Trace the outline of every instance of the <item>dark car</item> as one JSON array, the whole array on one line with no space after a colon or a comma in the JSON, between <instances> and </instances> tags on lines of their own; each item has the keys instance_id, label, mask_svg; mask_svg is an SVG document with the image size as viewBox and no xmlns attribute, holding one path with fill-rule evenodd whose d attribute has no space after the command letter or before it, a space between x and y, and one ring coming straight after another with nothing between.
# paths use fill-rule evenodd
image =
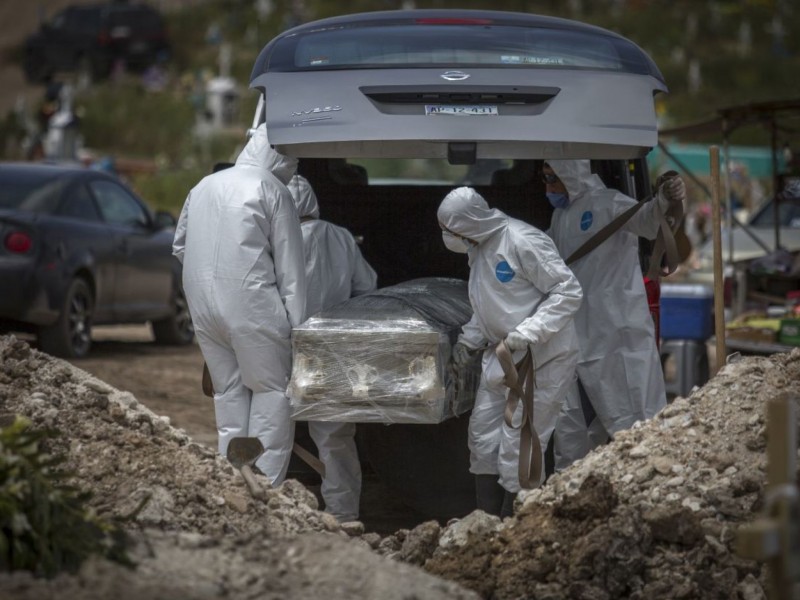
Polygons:
<instances>
[{"instance_id":1,"label":"dark car","mask_svg":"<svg viewBox=\"0 0 800 600\"><path fill-rule=\"evenodd\" d=\"M44 80L56 72L76 72L92 80L107 76L117 60L123 60L127 66L137 68L147 67L168 54L169 48L166 26L161 16L156 10L145 4L108 3L94 5L70 6L58 13L50 20L42 24L39 30L27 38L24 49L24 70L28 79L35 82Z\"/></svg>"},{"instance_id":2,"label":"dark car","mask_svg":"<svg viewBox=\"0 0 800 600\"><path fill-rule=\"evenodd\" d=\"M171 254L174 219L167 213L153 214L143 202L113 175L89 169L38 164L2 163L0 168L0 330L36 332L41 350L62 357L82 357L88 353L91 343L91 327L96 324L151 323L156 343L187 345L193 340L194 332L182 289L180 264Z\"/></svg>"}]
</instances>

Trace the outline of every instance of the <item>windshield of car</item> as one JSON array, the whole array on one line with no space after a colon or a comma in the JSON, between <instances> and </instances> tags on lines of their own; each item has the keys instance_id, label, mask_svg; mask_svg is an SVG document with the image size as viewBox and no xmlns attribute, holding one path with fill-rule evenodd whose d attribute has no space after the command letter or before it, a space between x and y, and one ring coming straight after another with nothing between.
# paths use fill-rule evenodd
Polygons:
<instances>
[{"instance_id":1,"label":"windshield of car","mask_svg":"<svg viewBox=\"0 0 800 600\"><path fill-rule=\"evenodd\" d=\"M534 173L532 165L533 161L516 161L500 159L485 159L476 161L473 165L450 165L446 159L370 159L352 158L346 160L333 160L329 163L332 178L340 184L369 185L420 185L424 186L439 185L451 187L458 185L490 185L505 182L513 183L532 178Z\"/></svg>"},{"instance_id":2,"label":"windshield of car","mask_svg":"<svg viewBox=\"0 0 800 600\"><path fill-rule=\"evenodd\" d=\"M778 207L779 214L778 219L780 226L794 228L800 228L800 199L785 199L779 202ZM774 198L760 208L750 221L750 225L758 227L763 227L774 226L775 221Z\"/></svg>"},{"instance_id":3,"label":"windshield of car","mask_svg":"<svg viewBox=\"0 0 800 600\"><path fill-rule=\"evenodd\" d=\"M290 71L364 68L481 66L521 68L566 68L620 71L661 76L637 46L624 39L603 34L542 27L495 25L417 24L374 25L313 30L284 38L277 43L269 65L269 71Z\"/></svg>"},{"instance_id":4,"label":"windshield of car","mask_svg":"<svg viewBox=\"0 0 800 600\"><path fill-rule=\"evenodd\" d=\"M22 174L10 172L0 172L0 209L15 209L30 212L52 212L56 209L62 192L68 181L62 178L49 178L43 179L40 174Z\"/></svg>"}]
</instances>

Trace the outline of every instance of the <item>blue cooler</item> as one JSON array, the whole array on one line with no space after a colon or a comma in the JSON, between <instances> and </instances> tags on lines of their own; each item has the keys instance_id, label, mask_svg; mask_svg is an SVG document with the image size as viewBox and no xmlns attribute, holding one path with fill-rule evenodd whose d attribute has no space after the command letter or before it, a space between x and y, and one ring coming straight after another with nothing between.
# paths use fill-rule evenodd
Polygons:
<instances>
[{"instance_id":1,"label":"blue cooler","mask_svg":"<svg viewBox=\"0 0 800 600\"><path fill-rule=\"evenodd\" d=\"M661 338L666 339L680 339L706 341L713 333L713 287L697 284L666 284L661 285Z\"/></svg>"}]
</instances>

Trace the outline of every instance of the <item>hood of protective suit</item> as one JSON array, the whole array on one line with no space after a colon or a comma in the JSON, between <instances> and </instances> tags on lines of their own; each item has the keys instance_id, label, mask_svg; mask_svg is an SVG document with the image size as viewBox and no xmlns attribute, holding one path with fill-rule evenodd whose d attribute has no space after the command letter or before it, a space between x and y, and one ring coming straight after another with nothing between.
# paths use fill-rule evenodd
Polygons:
<instances>
[{"instance_id":1,"label":"hood of protective suit","mask_svg":"<svg viewBox=\"0 0 800 600\"><path fill-rule=\"evenodd\" d=\"M549 165L565 186L569 197L571 201L588 191L592 189L601 188L605 187L601 180L598 176L591 173L590 160L547 160L545 164Z\"/></svg>"},{"instance_id":2,"label":"hood of protective suit","mask_svg":"<svg viewBox=\"0 0 800 600\"><path fill-rule=\"evenodd\" d=\"M439 222L452 232L480 243L507 226L508 218L502 211L490 208L484 198L471 187L460 187L450 192L443 200L438 210L437 215Z\"/></svg>"},{"instance_id":3,"label":"hood of protective suit","mask_svg":"<svg viewBox=\"0 0 800 600\"><path fill-rule=\"evenodd\" d=\"M236 160L236 165L253 166L265 169L276 177L285 185L290 181L291 177L295 174L297 166L297 159L280 154L271 147L267 138L266 125L262 124L256 130Z\"/></svg>"},{"instance_id":4,"label":"hood of protective suit","mask_svg":"<svg viewBox=\"0 0 800 600\"><path fill-rule=\"evenodd\" d=\"M296 210L299 218L309 217L314 218L319 218L319 208L316 195L307 179L300 175L294 175L291 179L287 186L293 198Z\"/></svg>"}]
</instances>

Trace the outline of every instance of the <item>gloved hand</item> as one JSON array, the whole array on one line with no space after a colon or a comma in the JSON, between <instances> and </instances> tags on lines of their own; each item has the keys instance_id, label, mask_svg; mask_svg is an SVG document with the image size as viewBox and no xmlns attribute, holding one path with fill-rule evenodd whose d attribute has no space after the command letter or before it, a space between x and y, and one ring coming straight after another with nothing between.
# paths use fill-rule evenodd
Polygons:
<instances>
[{"instance_id":1,"label":"gloved hand","mask_svg":"<svg viewBox=\"0 0 800 600\"><path fill-rule=\"evenodd\" d=\"M682 178L673 171L664 174L657 179L657 198L660 208L666 213L673 218L678 215L683 216L687 199L685 183Z\"/></svg>"},{"instance_id":2,"label":"gloved hand","mask_svg":"<svg viewBox=\"0 0 800 600\"><path fill-rule=\"evenodd\" d=\"M452 359L455 367L459 369L465 366L469 361L471 359L470 350L465 344L458 342L453 346L452 353Z\"/></svg>"},{"instance_id":3,"label":"gloved hand","mask_svg":"<svg viewBox=\"0 0 800 600\"><path fill-rule=\"evenodd\" d=\"M515 330L508 333L505 339L506 344L511 351L515 351L527 349L531 342L527 337Z\"/></svg>"}]
</instances>

